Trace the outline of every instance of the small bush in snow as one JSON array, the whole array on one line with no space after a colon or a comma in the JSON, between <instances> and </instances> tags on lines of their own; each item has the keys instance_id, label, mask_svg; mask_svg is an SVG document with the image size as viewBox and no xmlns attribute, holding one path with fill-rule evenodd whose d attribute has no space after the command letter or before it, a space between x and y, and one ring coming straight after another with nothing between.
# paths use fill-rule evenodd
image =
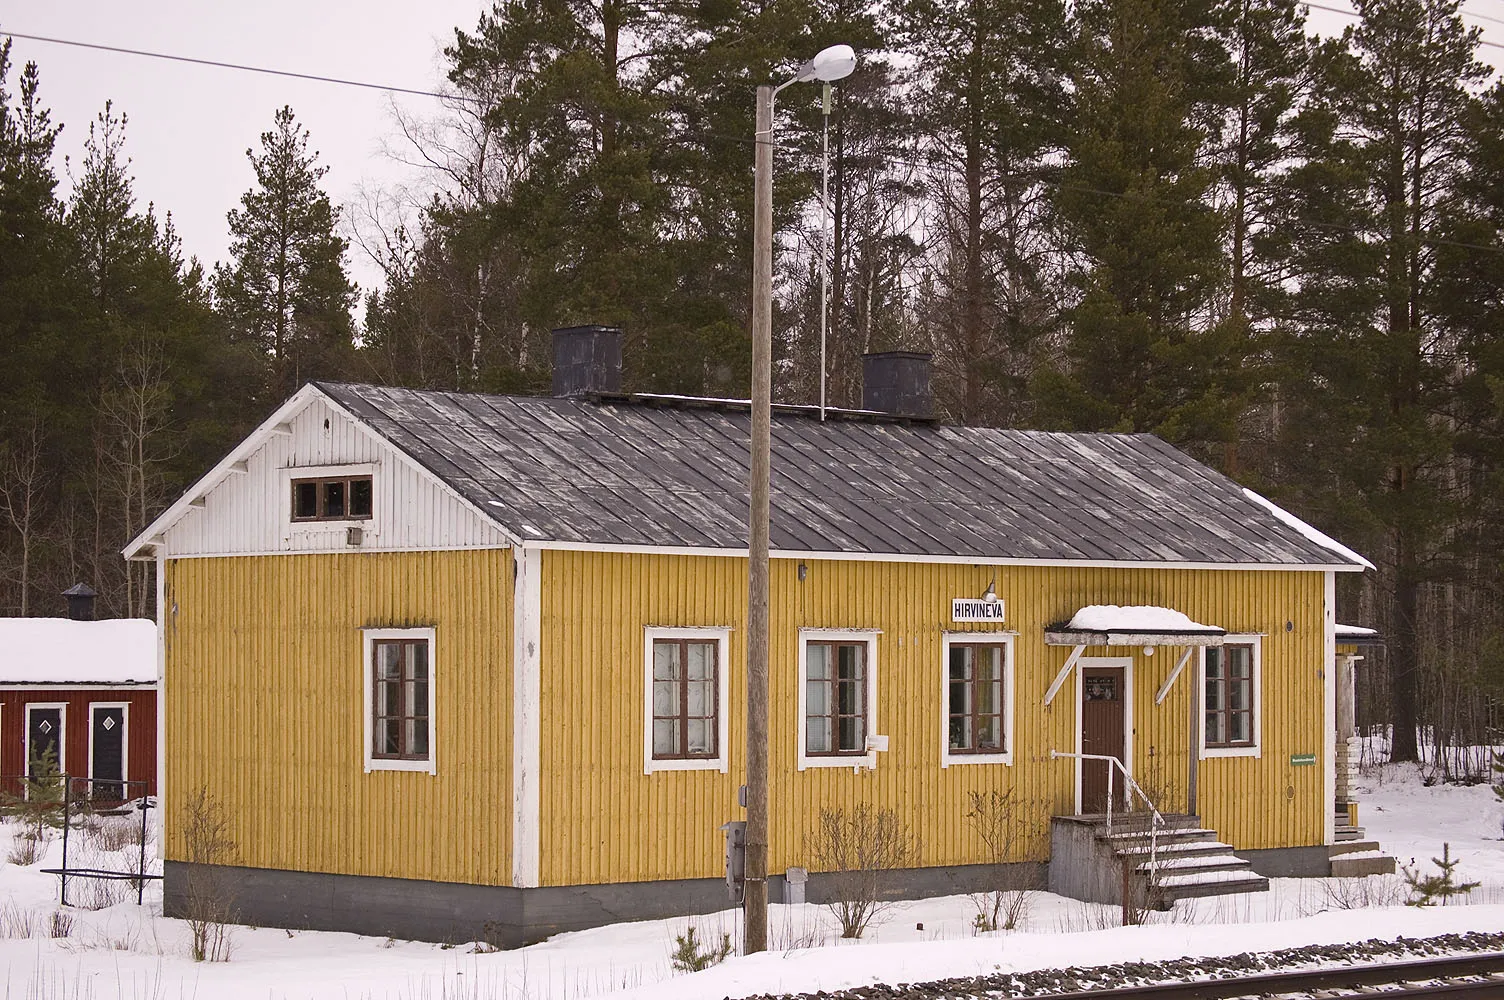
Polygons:
<instances>
[{"instance_id":1,"label":"small bush in snow","mask_svg":"<svg viewBox=\"0 0 1504 1000\"><path fill-rule=\"evenodd\" d=\"M8 901L0 910L0 938L11 939L36 937L38 927L36 914L32 911L20 907L13 901Z\"/></svg>"},{"instance_id":2,"label":"small bush in snow","mask_svg":"<svg viewBox=\"0 0 1504 1000\"><path fill-rule=\"evenodd\" d=\"M807 842L807 849L819 870L829 873L832 901L827 905L840 924L843 938L860 938L868 925L892 903L884 899L890 871L905 867L917 854L917 847L894 810L878 810L863 802L850 811L843 808L821 810L819 825Z\"/></svg>"},{"instance_id":3,"label":"small bush in snow","mask_svg":"<svg viewBox=\"0 0 1504 1000\"><path fill-rule=\"evenodd\" d=\"M1417 907L1433 906L1439 900L1442 905L1447 905L1451 897L1467 894L1479 886L1480 882L1462 883L1454 881L1455 870L1460 860L1450 858L1450 843L1444 843L1443 857L1430 859L1439 872L1429 875L1420 874L1417 867L1401 866L1401 873L1412 894L1406 905Z\"/></svg>"},{"instance_id":4,"label":"small bush in snow","mask_svg":"<svg viewBox=\"0 0 1504 1000\"><path fill-rule=\"evenodd\" d=\"M1322 880L1323 903L1325 908L1347 910L1395 906L1405 902L1406 886L1400 878L1392 875L1373 875L1364 877L1342 878L1330 878Z\"/></svg>"},{"instance_id":5,"label":"small bush in snow","mask_svg":"<svg viewBox=\"0 0 1504 1000\"><path fill-rule=\"evenodd\" d=\"M70 937L73 927L73 916L63 911L54 911L50 916L48 927L49 937L56 939L66 938Z\"/></svg>"},{"instance_id":6,"label":"small bush in snow","mask_svg":"<svg viewBox=\"0 0 1504 1000\"><path fill-rule=\"evenodd\" d=\"M730 933L723 933L719 945L713 945L699 940L696 927L691 923L684 933L676 936L676 949L671 956L671 964L676 971L688 973L701 971L718 964L730 955L733 948Z\"/></svg>"},{"instance_id":7,"label":"small bush in snow","mask_svg":"<svg viewBox=\"0 0 1504 1000\"><path fill-rule=\"evenodd\" d=\"M237 846L229 835L229 820L220 804L206 789L202 787L189 798L184 810L183 840L185 860L189 862L184 879L183 915L189 926L191 955L195 961L229 961L231 947L229 929L236 916L235 886L224 866L233 863Z\"/></svg>"},{"instance_id":8,"label":"small bush in snow","mask_svg":"<svg viewBox=\"0 0 1504 1000\"><path fill-rule=\"evenodd\" d=\"M18 795L7 792L0 796L6 814L15 817L21 824L23 831L22 835L37 843L45 842L49 830L60 827L62 823L64 792L64 779L61 774L56 751L49 747L32 756L27 776L22 780L22 792Z\"/></svg>"},{"instance_id":9,"label":"small bush in snow","mask_svg":"<svg viewBox=\"0 0 1504 1000\"><path fill-rule=\"evenodd\" d=\"M972 790L965 820L982 841L993 872L990 877L992 888L982 893L971 894L969 898L976 910L972 926L979 933L1016 929L1028 911L1032 891L1038 888L1035 870L1025 865L1011 864L1015 845L1022 835L1025 820L1023 804L1014 797L1014 788L1003 792L993 790L983 794Z\"/></svg>"},{"instance_id":10,"label":"small bush in snow","mask_svg":"<svg viewBox=\"0 0 1504 1000\"><path fill-rule=\"evenodd\" d=\"M33 830L27 829L15 837L7 853L7 861L18 866L29 866L38 863L45 852L48 840Z\"/></svg>"}]
</instances>

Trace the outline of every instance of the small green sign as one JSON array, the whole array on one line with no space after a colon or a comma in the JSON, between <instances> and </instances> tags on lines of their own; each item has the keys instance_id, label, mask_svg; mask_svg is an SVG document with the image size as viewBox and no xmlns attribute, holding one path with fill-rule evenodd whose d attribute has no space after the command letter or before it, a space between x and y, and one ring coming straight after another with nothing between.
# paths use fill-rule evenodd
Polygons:
<instances>
[{"instance_id":1,"label":"small green sign","mask_svg":"<svg viewBox=\"0 0 1504 1000\"><path fill-rule=\"evenodd\" d=\"M1314 753L1309 753L1305 754L1292 754L1289 759L1290 766L1314 766L1316 761L1316 757Z\"/></svg>"}]
</instances>

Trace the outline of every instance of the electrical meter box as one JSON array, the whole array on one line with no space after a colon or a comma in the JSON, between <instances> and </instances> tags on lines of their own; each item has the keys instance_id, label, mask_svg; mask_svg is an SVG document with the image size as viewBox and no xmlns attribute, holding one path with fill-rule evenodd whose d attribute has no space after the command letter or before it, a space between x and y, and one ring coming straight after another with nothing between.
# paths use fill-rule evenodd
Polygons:
<instances>
[{"instance_id":1,"label":"electrical meter box","mask_svg":"<svg viewBox=\"0 0 1504 1000\"><path fill-rule=\"evenodd\" d=\"M725 876L729 896L733 901L740 902L743 897L745 870L745 841L746 821L728 821L719 828L725 832Z\"/></svg>"}]
</instances>

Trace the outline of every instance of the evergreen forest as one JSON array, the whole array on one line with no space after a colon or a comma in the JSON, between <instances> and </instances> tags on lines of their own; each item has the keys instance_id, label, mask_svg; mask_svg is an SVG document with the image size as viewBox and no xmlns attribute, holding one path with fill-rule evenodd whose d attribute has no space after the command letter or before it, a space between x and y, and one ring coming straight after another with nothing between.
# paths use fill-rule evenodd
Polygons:
<instances>
[{"instance_id":1,"label":"evergreen forest","mask_svg":"<svg viewBox=\"0 0 1504 1000\"><path fill-rule=\"evenodd\" d=\"M44 65L13 65L8 41L0 47L0 614L57 615L63 588L82 580L101 591L101 615L153 615L151 566L123 562L120 548L304 381L330 379L502 394L548 392L550 329L590 322L624 329L628 390L746 398L748 394L754 87L790 78L800 59L839 41L858 48L860 67L828 95L808 83L781 92L777 125L774 399L810 403L820 394L822 261L828 262L827 389L831 406L860 405L861 354L890 348L932 352L937 416L950 423L1022 428L1153 433L1280 503L1373 560L1378 571L1339 578L1340 619L1380 629L1388 645L1364 664L1359 723L1395 723L1394 758L1416 759L1419 739L1450 747L1497 737L1504 671L1504 96L1489 49L1456 0L1353 0L1358 15L1341 37L1315 37L1295 0L503 0L450 39L443 96L424 117L397 115L394 140L427 179L426 187L335 205L314 140L291 108L268 108L264 134L246 137L255 183L226 216L229 259L210 264L185 255L167 205L143 205L133 191L127 108L101 107L76 162L61 161ZM358 290L349 273L355 253L380 267L380 287ZM822 150L828 146L829 194L822 197Z\"/></svg>"}]
</instances>

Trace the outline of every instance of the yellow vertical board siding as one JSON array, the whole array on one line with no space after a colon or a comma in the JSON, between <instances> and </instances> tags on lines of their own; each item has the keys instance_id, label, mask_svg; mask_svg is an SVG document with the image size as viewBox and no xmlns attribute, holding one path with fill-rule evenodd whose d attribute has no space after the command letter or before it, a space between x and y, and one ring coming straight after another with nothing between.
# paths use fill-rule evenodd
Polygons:
<instances>
[{"instance_id":1,"label":"yellow vertical board siding","mask_svg":"<svg viewBox=\"0 0 1504 1000\"><path fill-rule=\"evenodd\" d=\"M509 549L426 553L299 555L174 560L167 563L166 762L167 858L183 860L182 819L187 796L204 787L225 809L239 864L260 867L502 885L511 880L512 786L512 555ZM364 771L363 627L431 627L435 628L435 716L432 729L438 773Z\"/></svg>"},{"instance_id":2,"label":"yellow vertical board siding","mask_svg":"<svg viewBox=\"0 0 1504 1000\"><path fill-rule=\"evenodd\" d=\"M772 566L770 694L771 871L812 863L804 847L822 808L867 803L896 810L919 843L918 865L984 862L981 841L965 820L969 792L1012 789L1032 821L1015 857L1041 860L1048 856L1048 815L1074 810L1074 762L1049 759L1049 750L1074 750L1078 691L1072 679L1047 709L1042 696L1071 650L1044 645L1043 629L1087 604L1147 604L1174 607L1196 620L1240 632L1263 633L1261 757L1201 760L1198 812L1226 841L1245 849L1318 844L1322 838L1323 577L1319 572L1168 570L973 566L806 560L807 578L799 582L795 560L776 560ZM550 885L718 876L722 869L722 822L744 817L735 796L743 775L746 561L732 558L546 551L542 579L541 882ZM645 626L729 626L730 771L643 772ZM993 576L1015 638L1014 765L968 764L940 768L944 631L989 631L997 626L949 623L951 598L979 596ZM874 770L797 769L797 650L799 628L879 628L876 732L891 737ZM1198 676L1194 656L1162 705L1153 698L1182 651L1168 646L1147 657L1140 650L1093 648L1087 656L1131 656L1134 667L1133 768L1164 811L1184 811L1189 754L1188 720ZM1316 752L1316 767L1290 767L1290 754Z\"/></svg>"}]
</instances>

